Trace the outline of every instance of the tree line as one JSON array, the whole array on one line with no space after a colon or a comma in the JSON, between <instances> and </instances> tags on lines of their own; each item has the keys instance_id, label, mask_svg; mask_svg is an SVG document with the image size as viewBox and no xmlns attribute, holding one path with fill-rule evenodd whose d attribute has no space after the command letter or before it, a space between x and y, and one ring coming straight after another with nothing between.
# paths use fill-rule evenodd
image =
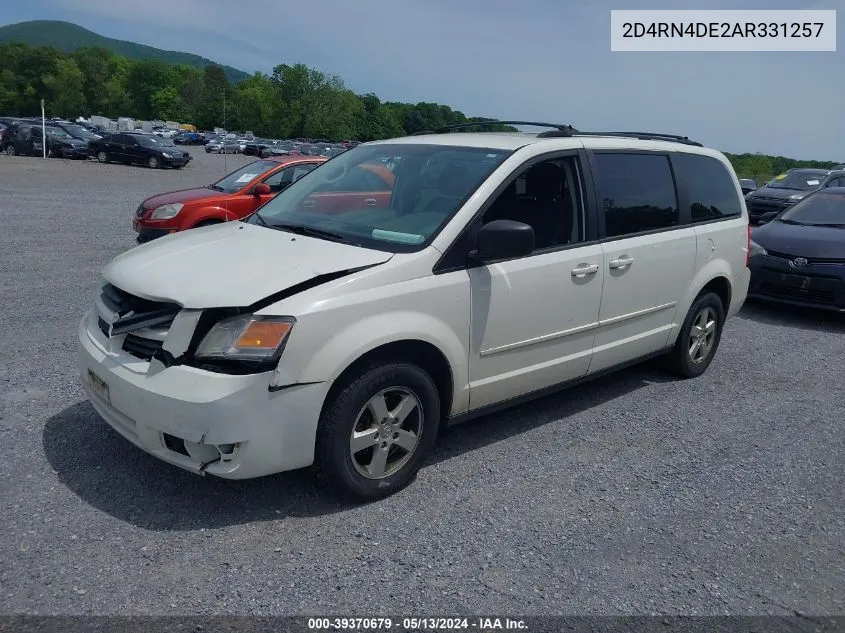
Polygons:
<instances>
[{"instance_id":1,"label":"tree line","mask_svg":"<svg viewBox=\"0 0 845 633\"><path fill-rule=\"evenodd\" d=\"M110 117L129 116L143 120L157 119L192 123L205 130L219 126L235 130L249 130L260 136L275 138L309 137L314 138L369 140L394 137L455 124L486 121L481 117L471 118L442 104L381 101L375 94L358 94L347 88L341 78L301 64L276 66L270 75L258 72L238 83L229 82L221 66L209 65L203 70L191 66L152 60L132 60L98 47L84 47L70 54L46 47L32 47L22 43L0 44L0 114L11 116L39 116L41 98L46 99L48 116L69 117L99 115ZM747 153L726 154L740 178L752 178L761 184L792 167L832 168L835 163ZM504 125L479 125L478 130L514 130Z\"/></svg>"},{"instance_id":2,"label":"tree line","mask_svg":"<svg viewBox=\"0 0 845 633\"><path fill-rule=\"evenodd\" d=\"M779 174L793 168L808 168L831 169L838 163L827 161L800 160L779 156L773 156L754 153L733 154L725 153L731 163L739 178L751 178L761 185L770 180Z\"/></svg>"},{"instance_id":3,"label":"tree line","mask_svg":"<svg viewBox=\"0 0 845 633\"><path fill-rule=\"evenodd\" d=\"M245 80L234 84L229 82L221 66L209 65L203 70L186 65L168 63L156 60L132 60L98 47L85 47L69 53L46 47L32 47L22 43L0 44L0 113L9 116L40 116L40 99L45 98L48 116L69 117L97 115L110 117L127 116L142 120L169 120L195 124L200 129L219 127L236 130L249 130L260 136L275 138L309 137L314 138L369 140L399 136L450 125L486 120L480 117L466 117L463 113L437 103L417 103L383 102L374 94L359 95L345 86L341 78L301 64L279 64L270 75L257 72ZM477 129L494 130L514 129L503 126L487 125Z\"/></svg>"}]
</instances>

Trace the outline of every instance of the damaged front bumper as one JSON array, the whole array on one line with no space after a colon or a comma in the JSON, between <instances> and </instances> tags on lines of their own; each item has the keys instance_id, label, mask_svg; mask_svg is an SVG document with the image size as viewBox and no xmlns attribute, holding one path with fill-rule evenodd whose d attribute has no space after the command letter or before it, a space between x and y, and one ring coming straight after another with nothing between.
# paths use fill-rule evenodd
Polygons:
<instances>
[{"instance_id":1,"label":"damaged front bumper","mask_svg":"<svg viewBox=\"0 0 845 633\"><path fill-rule=\"evenodd\" d=\"M158 359L144 360L122 349L125 335L107 335L99 325L97 311L91 310L83 317L79 327L80 370L83 383L93 406L105 421L133 444L164 461L196 473L210 473L224 478L245 479L308 466L313 460L317 424L321 408L329 387L328 383L297 385L278 390L269 389L274 372L245 375L227 375L183 365L165 367Z\"/></svg>"}]
</instances>

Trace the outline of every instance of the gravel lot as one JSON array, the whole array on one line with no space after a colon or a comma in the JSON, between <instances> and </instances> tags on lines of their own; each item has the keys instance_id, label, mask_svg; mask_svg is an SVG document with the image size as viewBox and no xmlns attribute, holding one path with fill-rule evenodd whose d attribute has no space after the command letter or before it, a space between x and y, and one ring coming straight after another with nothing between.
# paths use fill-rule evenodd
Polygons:
<instances>
[{"instance_id":1,"label":"gravel lot","mask_svg":"<svg viewBox=\"0 0 845 633\"><path fill-rule=\"evenodd\" d=\"M130 214L147 194L209 183L251 158L211 155L192 147L195 160L182 171L0 156L0 435L5 457L0 463L0 613L139 614L237 613L347 615L669 613L845 613L845 451L843 377L845 366L845 317L752 304L729 323L715 362L702 379L675 382L651 363L450 431L415 483L395 497L363 507L344 506L323 494L306 471L241 482L196 477L143 454L102 423L85 399L76 372L76 327L93 294L100 268L134 244Z\"/></svg>"}]
</instances>

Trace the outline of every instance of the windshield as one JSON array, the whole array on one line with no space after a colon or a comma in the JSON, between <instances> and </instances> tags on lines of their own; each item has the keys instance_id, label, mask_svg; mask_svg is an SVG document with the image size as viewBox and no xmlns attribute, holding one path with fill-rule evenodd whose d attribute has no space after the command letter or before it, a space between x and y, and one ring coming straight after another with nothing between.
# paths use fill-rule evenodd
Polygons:
<instances>
[{"instance_id":1,"label":"windshield","mask_svg":"<svg viewBox=\"0 0 845 633\"><path fill-rule=\"evenodd\" d=\"M69 134L60 128L46 127L46 131L49 136L60 138L71 138Z\"/></svg>"},{"instance_id":2,"label":"windshield","mask_svg":"<svg viewBox=\"0 0 845 633\"><path fill-rule=\"evenodd\" d=\"M212 189L229 193L233 193L239 191L251 181L260 175L279 165L276 161L259 160L248 164L231 173L212 185Z\"/></svg>"},{"instance_id":3,"label":"windshield","mask_svg":"<svg viewBox=\"0 0 845 633\"><path fill-rule=\"evenodd\" d=\"M785 223L815 226L836 226L845 227L845 195L836 193L830 193L826 191L820 191L809 196L784 213L778 220Z\"/></svg>"},{"instance_id":4,"label":"windshield","mask_svg":"<svg viewBox=\"0 0 845 633\"><path fill-rule=\"evenodd\" d=\"M259 212L249 218L248 223L313 235L392 252L406 252L418 250L438 232L476 189L512 153L506 150L415 144L376 144L361 146L343 153L299 179L264 205Z\"/></svg>"},{"instance_id":5,"label":"windshield","mask_svg":"<svg viewBox=\"0 0 845 633\"><path fill-rule=\"evenodd\" d=\"M777 176L766 185L770 188L792 189L806 191L812 190L818 187L828 172L818 171L801 170L801 171L788 172Z\"/></svg>"},{"instance_id":6,"label":"windshield","mask_svg":"<svg viewBox=\"0 0 845 633\"><path fill-rule=\"evenodd\" d=\"M73 137L84 140L93 140L99 137L86 129L81 126L75 125L70 125L65 128Z\"/></svg>"}]
</instances>

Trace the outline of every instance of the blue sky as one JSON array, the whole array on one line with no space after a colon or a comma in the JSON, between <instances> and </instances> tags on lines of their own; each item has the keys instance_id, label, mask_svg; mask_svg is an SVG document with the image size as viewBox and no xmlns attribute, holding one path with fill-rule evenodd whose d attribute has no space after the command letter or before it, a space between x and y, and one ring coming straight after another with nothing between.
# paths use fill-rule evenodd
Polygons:
<instances>
[{"instance_id":1,"label":"blue sky","mask_svg":"<svg viewBox=\"0 0 845 633\"><path fill-rule=\"evenodd\" d=\"M34 18L72 21L104 35L169 49L195 53L244 70L269 72L275 64L301 62L340 76L356 92L374 92L383 99L406 101L437 101L472 115L572 123L577 129L655 131L684 134L727 152L755 151L808 159L845 160L845 52L802 53L610 53L610 9L837 9L837 31L843 31L845 0L697 0L615 0L525 0L520 3L502 0L326 0L315 2L267 0L146 0L134 3L111 0L29 0L25 3L8 3L0 19L10 23Z\"/></svg>"}]
</instances>

